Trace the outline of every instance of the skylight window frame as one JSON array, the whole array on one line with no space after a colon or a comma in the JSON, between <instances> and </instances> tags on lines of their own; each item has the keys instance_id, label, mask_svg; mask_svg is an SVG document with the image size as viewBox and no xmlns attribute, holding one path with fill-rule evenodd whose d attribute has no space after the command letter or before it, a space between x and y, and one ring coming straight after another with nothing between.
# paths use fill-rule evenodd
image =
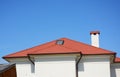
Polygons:
<instances>
[{"instance_id":1,"label":"skylight window frame","mask_svg":"<svg viewBox=\"0 0 120 77\"><path fill-rule=\"evenodd\" d=\"M56 40L56 44L59 45L63 45L64 44L64 40Z\"/></svg>"}]
</instances>

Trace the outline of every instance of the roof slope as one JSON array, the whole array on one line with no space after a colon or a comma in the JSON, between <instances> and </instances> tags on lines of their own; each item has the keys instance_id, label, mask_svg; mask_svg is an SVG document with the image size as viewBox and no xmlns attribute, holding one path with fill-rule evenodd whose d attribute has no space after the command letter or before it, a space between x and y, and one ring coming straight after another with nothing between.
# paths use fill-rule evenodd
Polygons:
<instances>
[{"instance_id":1,"label":"roof slope","mask_svg":"<svg viewBox=\"0 0 120 77\"><path fill-rule=\"evenodd\" d=\"M27 57L28 54L44 54L59 53L73 53L80 52L84 55L92 55L96 54L94 55L105 54L115 54L115 52L110 51L100 48L96 47L83 43L79 42L66 38L62 38L58 40L62 40L65 42L63 43L65 44L61 45L56 44L56 42L57 40L52 41L44 44L33 47L28 49L24 50L11 54L8 55L3 57L4 58L19 57Z\"/></svg>"},{"instance_id":2,"label":"roof slope","mask_svg":"<svg viewBox=\"0 0 120 77\"><path fill-rule=\"evenodd\" d=\"M16 65L14 64L0 64L0 73L1 73L9 69L14 66Z\"/></svg>"},{"instance_id":3,"label":"roof slope","mask_svg":"<svg viewBox=\"0 0 120 77\"><path fill-rule=\"evenodd\" d=\"M120 58L118 57L115 58L115 63L120 63Z\"/></svg>"}]
</instances>

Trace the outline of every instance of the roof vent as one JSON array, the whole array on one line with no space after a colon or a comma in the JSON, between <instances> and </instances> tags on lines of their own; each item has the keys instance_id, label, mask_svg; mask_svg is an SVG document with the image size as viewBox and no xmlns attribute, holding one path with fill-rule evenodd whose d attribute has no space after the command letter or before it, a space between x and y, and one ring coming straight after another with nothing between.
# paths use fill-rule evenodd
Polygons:
<instances>
[{"instance_id":1,"label":"roof vent","mask_svg":"<svg viewBox=\"0 0 120 77\"><path fill-rule=\"evenodd\" d=\"M56 43L58 45L63 45L64 44L64 40L57 40Z\"/></svg>"}]
</instances>

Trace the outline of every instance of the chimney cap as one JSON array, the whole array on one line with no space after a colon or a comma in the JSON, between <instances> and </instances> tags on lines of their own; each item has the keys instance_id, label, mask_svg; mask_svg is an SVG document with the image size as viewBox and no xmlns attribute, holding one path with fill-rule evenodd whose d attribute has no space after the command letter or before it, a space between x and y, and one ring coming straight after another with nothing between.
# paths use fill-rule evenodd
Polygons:
<instances>
[{"instance_id":1,"label":"chimney cap","mask_svg":"<svg viewBox=\"0 0 120 77\"><path fill-rule=\"evenodd\" d=\"M90 35L93 34L100 34L100 31L92 31L91 30Z\"/></svg>"}]
</instances>

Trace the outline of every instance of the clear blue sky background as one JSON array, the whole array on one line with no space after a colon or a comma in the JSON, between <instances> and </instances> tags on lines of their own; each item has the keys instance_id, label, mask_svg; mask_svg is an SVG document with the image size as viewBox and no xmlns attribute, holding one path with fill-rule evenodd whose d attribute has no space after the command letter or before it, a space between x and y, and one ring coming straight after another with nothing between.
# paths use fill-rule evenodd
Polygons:
<instances>
[{"instance_id":1,"label":"clear blue sky background","mask_svg":"<svg viewBox=\"0 0 120 77\"><path fill-rule=\"evenodd\" d=\"M90 44L90 37L89 32L93 30L99 30L101 31L100 40L100 47L106 49L114 51L118 53L119 54L116 55L120 57L120 0L0 0L0 63L6 63L1 57L8 54L38 45L52 40L58 39L62 37L66 37L75 40Z\"/></svg>"}]
</instances>

